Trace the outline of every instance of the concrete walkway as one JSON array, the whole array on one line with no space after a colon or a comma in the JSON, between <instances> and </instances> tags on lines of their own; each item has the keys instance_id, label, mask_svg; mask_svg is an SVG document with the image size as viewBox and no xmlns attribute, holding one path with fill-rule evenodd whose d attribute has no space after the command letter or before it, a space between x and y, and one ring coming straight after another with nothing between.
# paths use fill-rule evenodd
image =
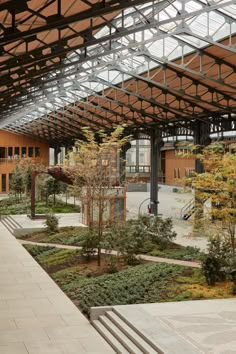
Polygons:
<instances>
[{"instance_id":1,"label":"concrete walkway","mask_svg":"<svg viewBox=\"0 0 236 354\"><path fill-rule=\"evenodd\" d=\"M28 253L12 235L8 232L4 226L0 223L0 354L7 354L111 354L115 352L109 346L90 324L87 320L47 274Z\"/></svg>"},{"instance_id":2,"label":"concrete walkway","mask_svg":"<svg viewBox=\"0 0 236 354\"><path fill-rule=\"evenodd\" d=\"M117 306L113 307L120 316L140 333L157 347L160 348L160 353L171 354L236 354L236 299L202 300L174 302Z\"/></svg>"},{"instance_id":3,"label":"concrete walkway","mask_svg":"<svg viewBox=\"0 0 236 354\"><path fill-rule=\"evenodd\" d=\"M165 263L179 265L196 268L201 268L201 267L200 263L195 262L191 261L178 260L174 259L160 257L156 257L147 255L137 255L143 260L153 262L161 263ZM63 249L67 249L72 250L81 249L81 247L77 246L48 243L36 242L32 241L22 240L17 240L22 244L26 244L42 246L48 246ZM117 256L118 252L113 250L109 253L111 254ZM106 249L101 249L102 253L106 253Z\"/></svg>"}]
</instances>

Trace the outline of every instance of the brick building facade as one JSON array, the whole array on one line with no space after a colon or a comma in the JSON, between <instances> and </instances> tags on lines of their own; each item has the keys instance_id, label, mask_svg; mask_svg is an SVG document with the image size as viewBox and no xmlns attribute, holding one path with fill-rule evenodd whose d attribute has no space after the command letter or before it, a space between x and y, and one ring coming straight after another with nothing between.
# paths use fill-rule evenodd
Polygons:
<instances>
[{"instance_id":1,"label":"brick building facade","mask_svg":"<svg viewBox=\"0 0 236 354\"><path fill-rule=\"evenodd\" d=\"M49 165L49 145L25 136L8 132L6 131L0 130L0 194L4 194L9 192L9 185L11 176L18 162L23 159L28 158L32 159L36 163L47 166Z\"/></svg>"}]
</instances>

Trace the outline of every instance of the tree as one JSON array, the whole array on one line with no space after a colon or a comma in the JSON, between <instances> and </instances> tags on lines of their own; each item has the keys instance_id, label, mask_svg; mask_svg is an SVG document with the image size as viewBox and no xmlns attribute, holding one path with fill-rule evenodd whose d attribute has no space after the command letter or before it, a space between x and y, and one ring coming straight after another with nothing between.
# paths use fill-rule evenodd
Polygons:
<instances>
[{"instance_id":1,"label":"tree","mask_svg":"<svg viewBox=\"0 0 236 354\"><path fill-rule=\"evenodd\" d=\"M16 165L15 169L11 177L10 184L10 191L13 192L14 192L15 196L18 195L21 200L21 196L24 191L24 184L23 179L22 172L18 165Z\"/></svg>"},{"instance_id":2,"label":"tree","mask_svg":"<svg viewBox=\"0 0 236 354\"><path fill-rule=\"evenodd\" d=\"M67 172L74 181L74 188L77 195L79 194L86 209L89 228L97 233L97 243L98 265L100 265L101 255L101 245L103 238L103 234L106 222L105 217L105 212L108 206L107 193L109 188L119 183L119 178L117 175L117 155L121 147L128 141L128 137L123 137L124 127L118 126L110 135L102 131L95 134L87 128L83 128L84 140L78 140L75 145L76 151L71 153L67 161Z\"/></svg>"},{"instance_id":3,"label":"tree","mask_svg":"<svg viewBox=\"0 0 236 354\"><path fill-rule=\"evenodd\" d=\"M22 160L17 164L12 176L11 181L10 188L17 193L21 194L24 193L27 195L29 195L31 191L31 177L32 171L44 171L45 167L42 166L38 164L32 162L32 161L29 157L27 160L27 158Z\"/></svg>"},{"instance_id":4,"label":"tree","mask_svg":"<svg viewBox=\"0 0 236 354\"><path fill-rule=\"evenodd\" d=\"M42 188L46 197L46 205L48 205L48 197L51 195L53 195L53 205L55 205L56 201L56 194L57 194L61 193L64 189L64 183L59 181L54 178L50 176L47 176L44 180L44 182Z\"/></svg>"},{"instance_id":5,"label":"tree","mask_svg":"<svg viewBox=\"0 0 236 354\"><path fill-rule=\"evenodd\" d=\"M197 190L198 194L202 200L211 199L211 203L210 216L217 226L221 223L221 234L230 245L232 256L235 256L236 240L235 242L236 232L235 226L236 220L236 156L235 152L236 148L236 144L232 144L226 147L221 143L217 142L208 146L197 156L203 164L205 172L201 174L195 175L193 180L195 189Z\"/></svg>"}]
</instances>

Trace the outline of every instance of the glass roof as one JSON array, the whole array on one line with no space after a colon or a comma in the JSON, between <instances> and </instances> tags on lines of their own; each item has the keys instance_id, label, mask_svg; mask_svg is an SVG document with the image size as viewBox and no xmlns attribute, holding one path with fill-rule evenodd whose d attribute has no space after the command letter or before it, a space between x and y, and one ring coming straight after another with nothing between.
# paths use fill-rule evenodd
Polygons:
<instances>
[{"instance_id":1,"label":"glass roof","mask_svg":"<svg viewBox=\"0 0 236 354\"><path fill-rule=\"evenodd\" d=\"M121 25L128 32L109 43L105 41L87 48L87 59L82 60L84 55L83 50L77 50L64 60L65 68L51 73L46 78L42 79L43 88L40 94L36 88L28 88L28 95L32 97L31 103L25 108L10 117L12 123L16 121L17 125L36 119L52 111L56 111L65 106L88 96L95 92L105 90L107 80L114 85L132 77L132 73L141 74L153 68L158 67L159 63L176 59L183 54L187 54L227 37L236 32L236 6L233 0L216 0L212 1L202 0L193 1L179 0L158 1L155 5L151 2L140 6L130 8L118 15L111 21L111 25L106 25L93 36L97 39L103 38L116 33ZM57 81L55 86L55 79L64 72L64 78ZM47 79L53 80L46 83ZM206 13L206 4L208 9ZM5 122L9 123L9 119Z\"/></svg>"}]
</instances>

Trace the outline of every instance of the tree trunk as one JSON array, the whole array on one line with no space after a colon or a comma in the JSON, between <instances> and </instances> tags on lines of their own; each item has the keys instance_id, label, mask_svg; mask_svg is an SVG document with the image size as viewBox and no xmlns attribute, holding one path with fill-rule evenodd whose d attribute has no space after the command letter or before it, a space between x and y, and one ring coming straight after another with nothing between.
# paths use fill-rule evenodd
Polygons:
<instances>
[{"instance_id":1,"label":"tree trunk","mask_svg":"<svg viewBox=\"0 0 236 354\"><path fill-rule=\"evenodd\" d=\"M100 244L97 249L97 263L100 268L101 265L101 249Z\"/></svg>"}]
</instances>

